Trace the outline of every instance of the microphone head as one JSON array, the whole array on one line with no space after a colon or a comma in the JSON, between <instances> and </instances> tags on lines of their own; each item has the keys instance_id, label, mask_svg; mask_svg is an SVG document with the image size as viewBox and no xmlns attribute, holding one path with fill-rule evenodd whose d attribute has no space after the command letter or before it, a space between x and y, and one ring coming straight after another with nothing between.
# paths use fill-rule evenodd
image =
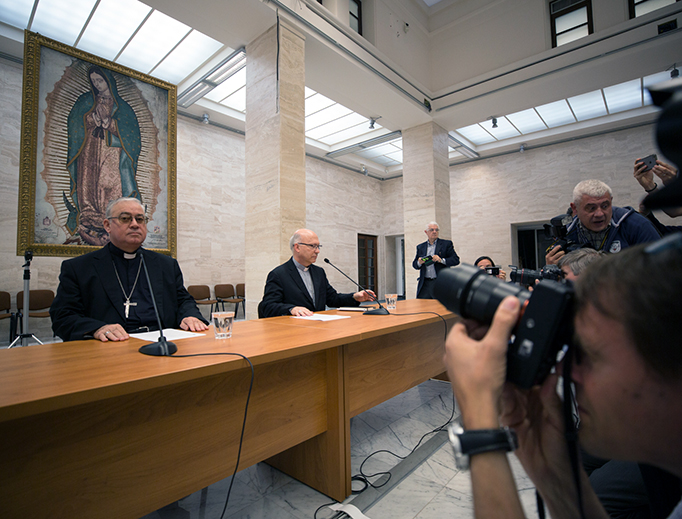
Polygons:
<instances>
[{"instance_id":1,"label":"microphone head","mask_svg":"<svg viewBox=\"0 0 682 519\"><path fill-rule=\"evenodd\" d=\"M324 262L329 263L330 263L329 259L328 258L324 258Z\"/></svg>"}]
</instances>

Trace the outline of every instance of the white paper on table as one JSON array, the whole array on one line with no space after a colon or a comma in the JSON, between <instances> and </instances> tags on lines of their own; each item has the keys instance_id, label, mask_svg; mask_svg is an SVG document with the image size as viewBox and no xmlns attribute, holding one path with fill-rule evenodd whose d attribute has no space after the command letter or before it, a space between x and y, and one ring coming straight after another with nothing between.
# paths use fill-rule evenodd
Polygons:
<instances>
[{"instance_id":1,"label":"white paper on table","mask_svg":"<svg viewBox=\"0 0 682 519\"><path fill-rule=\"evenodd\" d=\"M204 334L174 329L163 329L163 333L167 340L172 341L187 338L204 336ZM131 337L150 342L157 342L160 336L159 331L154 331L148 332L130 334Z\"/></svg>"},{"instance_id":2,"label":"white paper on table","mask_svg":"<svg viewBox=\"0 0 682 519\"><path fill-rule=\"evenodd\" d=\"M341 319L346 319L351 317L349 316L330 315L324 314L314 314L310 316L292 316L293 318L300 319L318 321L331 321Z\"/></svg>"}]
</instances>

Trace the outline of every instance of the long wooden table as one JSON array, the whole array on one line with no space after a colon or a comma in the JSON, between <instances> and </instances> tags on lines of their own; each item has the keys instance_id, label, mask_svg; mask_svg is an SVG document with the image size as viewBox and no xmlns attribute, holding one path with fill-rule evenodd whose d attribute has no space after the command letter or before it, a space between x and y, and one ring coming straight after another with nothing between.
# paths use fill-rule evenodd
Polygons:
<instances>
[{"instance_id":1,"label":"long wooden table","mask_svg":"<svg viewBox=\"0 0 682 519\"><path fill-rule=\"evenodd\" d=\"M234 469L251 371L246 361L235 356L151 357L137 353L142 341L134 339L120 343L85 341L0 350L0 517L99 518L137 518L230 475ZM331 322L307 321L286 317L236 322L231 340L214 340L212 330L204 337L177 341L178 354L237 352L249 357L255 368L255 379L247 419L240 469L264 460L338 501L350 495L350 418L442 372L443 339L456 318L435 300L400 301L396 313L437 312L411 315L367 316L358 313L329 311L351 317Z\"/></svg>"}]
</instances>

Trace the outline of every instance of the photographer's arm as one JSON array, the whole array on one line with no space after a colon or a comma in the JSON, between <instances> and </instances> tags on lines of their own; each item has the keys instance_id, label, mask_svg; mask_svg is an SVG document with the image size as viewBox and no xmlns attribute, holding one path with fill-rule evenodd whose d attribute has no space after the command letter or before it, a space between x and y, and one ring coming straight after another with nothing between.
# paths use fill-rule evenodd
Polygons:
<instances>
[{"instance_id":1,"label":"photographer's arm","mask_svg":"<svg viewBox=\"0 0 682 519\"><path fill-rule=\"evenodd\" d=\"M469 337L464 324L458 323L451 331L446 343L445 363L462 416L463 427L468 430L499 428L498 416L499 412L498 404L505 378L507 342L519 314L519 300L509 296L502 302L495 315L492 325L483 339L479 341ZM511 470L505 453L497 451L472 456L470 461L475 513L477 518L499 518L501 510L505 510L505 518L523 518L524 516Z\"/></svg>"},{"instance_id":2,"label":"photographer's arm","mask_svg":"<svg viewBox=\"0 0 682 519\"><path fill-rule=\"evenodd\" d=\"M506 385L502 398L501 422L516 431L519 445L516 453L528 475L534 483L553 519L572 519L580 516L576 490L564 436L564 427L560 400L556 392L558 376L552 373L540 387L535 387L529 391L520 390L511 384ZM587 475L581 465L580 472L581 487L585 517L593 519L608 519L608 515L603 508L591 486Z\"/></svg>"}]
</instances>

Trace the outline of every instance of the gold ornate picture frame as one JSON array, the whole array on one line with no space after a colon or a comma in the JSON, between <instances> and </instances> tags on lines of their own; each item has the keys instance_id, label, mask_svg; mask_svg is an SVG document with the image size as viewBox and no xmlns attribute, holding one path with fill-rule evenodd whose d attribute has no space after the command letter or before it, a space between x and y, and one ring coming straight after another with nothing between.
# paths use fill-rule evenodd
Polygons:
<instances>
[{"instance_id":1,"label":"gold ornate picture frame","mask_svg":"<svg viewBox=\"0 0 682 519\"><path fill-rule=\"evenodd\" d=\"M17 255L31 249L34 255L53 256L75 256L98 248L108 242L108 236L103 230L102 223L108 201L123 196L140 198L149 219L145 248L175 256L177 251L177 217L176 172L177 112L176 86L31 32L25 30Z\"/></svg>"}]
</instances>

